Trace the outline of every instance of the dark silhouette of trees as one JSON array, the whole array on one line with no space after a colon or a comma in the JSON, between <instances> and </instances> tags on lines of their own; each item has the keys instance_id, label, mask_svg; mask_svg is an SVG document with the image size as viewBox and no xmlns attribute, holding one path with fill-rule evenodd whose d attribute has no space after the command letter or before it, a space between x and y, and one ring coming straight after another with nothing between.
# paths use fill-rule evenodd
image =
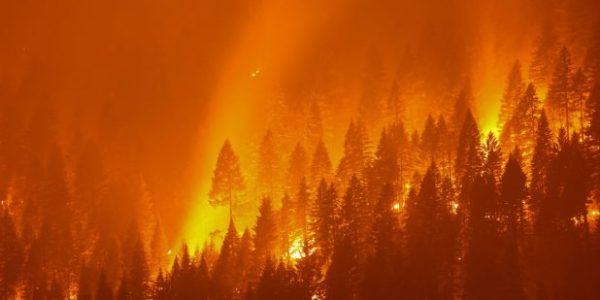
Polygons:
<instances>
[{"instance_id":1,"label":"dark silhouette of trees","mask_svg":"<svg viewBox=\"0 0 600 300\"><path fill-rule=\"evenodd\" d=\"M314 235L315 242L324 258L328 258L332 251L336 227L335 213L336 213L337 192L333 184L328 185L323 179L317 189L315 203L312 214L312 231Z\"/></svg>"},{"instance_id":2,"label":"dark silhouette of trees","mask_svg":"<svg viewBox=\"0 0 600 300\"><path fill-rule=\"evenodd\" d=\"M411 275L409 281L409 294L411 298L444 299L451 299L454 292L452 286L454 262L456 231L455 218L452 216L449 203L443 203L440 191L441 179L436 165L432 163L422 181L418 195L414 197L410 197L407 206L407 216L405 228L406 240L406 251L407 272Z\"/></svg>"},{"instance_id":3,"label":"dark silhouette of trees","mask_svg":"<svg viewBox=\"0 0 600 300\"><path fill-rule=\"evenodd\" d=\"M232 217L234 206L239 199L239 195L245 186L240 167L239 160L234 152L229 140L226 140L221 149L219 155L212 179L212 185L209 194L211 205L229 205L230 217Z\"/></svg>"},{"instance_id":4,"label":"dark silhouette of trees","mask_svg":"<svg viewBox=\"0 0 600 300\"><path fill-rule=\"evenodd\" d=\"M316 147L313 156L310 170L311 180L310 182L311 186L316 186L321 179L329 180L331 179L332 165L329 156L328 152L322 139L320 139L316 145Z\"/></svg>"}]
</instances>

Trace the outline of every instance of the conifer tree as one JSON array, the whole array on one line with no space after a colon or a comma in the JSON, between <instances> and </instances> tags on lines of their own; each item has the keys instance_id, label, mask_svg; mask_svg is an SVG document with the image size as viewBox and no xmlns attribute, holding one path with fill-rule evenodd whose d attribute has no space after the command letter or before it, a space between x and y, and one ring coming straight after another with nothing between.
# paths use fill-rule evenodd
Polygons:
<instances>
[{"instance_id":1,"label":"conifer tree","mask_svg":"<svg viewBox=\"0 0 600 300\"><path fill-rule=\"evenodd\" d=\"M276 152L277 147L275 139L271 130L267 130L260 144L259 150L258 169L258 174L257 179L259 191L261 193L274 197L275 189L277 188L279 167L279 160L277 150Z\"/></svg>"},{"instance_id":2,"label":"conifer tree","mask_svg":"<svg viewBox=\"0 0 600 300\"><path fill-rule=\"evenodd\" d=\"M315 150L312 161L311 168L311 185L316 186L321 179L330 180L331 176L332 166L329 156L328 152L322 139L320 139L317 144Z\"/></svg>"},{"instance_id":3,"label":"conifer tree","mask_svg":"<svg viewBox=\"0 0 600 300\"><path fill-rule=\"evenodd\" d=\"M536 43L531 63L529 69L529 74L536 85L541 86L548 83L551 77L553 61L555 57L556 51L557 34L549 17L544 17L547 19L543 22L540 35Z\"/></svg>"},{"instance_id":4,"label":"conifer tree","mask_svg":"<svg viewBox=\"0 0 600 300\"><path fill-rule=\"evenodd\" d=\"M317 190L315 204L312 214L313 214L312 231L315 237L315 242L324 258L328 258L332 251L335 231L335 215L336 199L337 193L335 188L332 183L328 187L326 182L322 180Z\"/></svg>"},{"instance_id":5,"label":"conifer tree","mask_svg":"<svg viewBox=\"0 0 600 300\"><path fill-rule=\"evenodd\" d=\"M369 242L369 233L372 222L372 208L369 203L364 186L354 175L351 179L349 186L344 197L341 209L341 222L340 227L344 227L345 233L350 240L356 250L357 260L356 264L363 264L365 259L372 249L372 246Z\"/></svg>"},{"instance_id":6,"label":"conifer tree","mask_svg":"<svg viewBox=\"0 0 600 300\"><path fill-rule=\"evenodd\" d=\"M214 299L231 299L235 294L236 279L235 275L237 258L239 245L239 237L232 218L230 220L226 235L223 241L219 255L212 272L213 295Z\"/></svg>"},{"instance_id":7,"label":"conifer tree","mask_svg":"<svg viewBox=\"0 0 600 300\"><path fill-rule=\"evenodd\" d=\"M513 65L508 77L503 95L501 102L500 111L498 119L498 127L502 132L510 120L512 116L520 98L525 88L521 72L521 65L518 59Z\"/></svg>"},{"instance_id":8,"label":"conifer tree","mask_svg":"<svg viewBox=\"0 0 600 300\"><path fill-rule=\"evenodd\" d=\"M469 203L470 207L469 212L470 228L467 248L465 256L465 276L464 299L504 299L498 294L501 290L499 284L501 276L499 260L499 248L501 244L499 236L498 209L498 197L495 185L494 179L489 173L482 176L477 176L474 181L470 195L470 199Z\"/></svg>"},{"instance_id":9,"label":"conifer tree","mask_svg":"<svg viewBox=\"0 0 600 300\"><path fill-rule=\"evenodd\" d=\"M355 268L355 249L349 237L343 233L336 235L336 239L332 256L331 263L327 271L325 282L325 299L331 299L349 300L355 298L356 293L357 271Z\"/></svg>"},{"instance_id":10,"label":"conifer tree","mask_svg":"<svg viewBox=\"0 0 600 300\"><path fill-rule=\"evenodd\" d=\"M570 134L572 107L572 67L570 54L566 47L563 46L558 57L546 100L548 107L552 113L553 120L560 121L561 127L565 127L567 136L571 135Z\"/></svg>"},{"instance_id":11,"label":"conifer tree","mask_svg":"<svg viewBox=\"0 0 600 300\"><path fill-rule=\"evenodd\" d=\"M520 165L518 154L514 153L509 157L500 184L499 207L499 219L503 243L499 260L502 267L500 281L501 286L500 295L505 299L526 299L523 280L522 267L522 258L521 251L522 247L520 242L524 232L524 209L523 204L527 196L526 177Z\"/></svg>"},{"instance_id":12,"label":"conifer tree","mask_svg":"<svg viewBox=\"0 0 600 300\"><path fill-rule=\"evenodd\" d=\"M394 194L392 186L388 183L383 188L375 210L374 221L371 233L371 239L375 245L373 254L369 256L362 285L361 293L361 298L368 299L396 299L402 295L400 288L398 285L402 281L398 278L401 276L399 268L400 264L399 245L399 236L398 219L396 214L393 210L394 198Z\"/></svg>"},{"instance_id":13,"label":"conifer tree","mask_svg":"<svg viewBox=\"0 0 600 300\"><path fill-rule=\"evenodd\" d=\"M341 159L338 167L337 174L341 182L347 182L353 174L362 178L365 170L369 163L369 152L368 148L369 144L367 133L365 128L361 121L355 122L351 122L346 133L344 143L344 155Z\"/></svg>"},{"instance_id":14,"label":"conifer tree","mask_svg":"<svg viewBox=\"0 0 600 300\"><path fill-rule=\"evenodd\" d=\"M297 143L289 159L289 163L287 179L287 189L288 193L296 192L301 181L308 173L308 164L309 164L306 152L303 146L299 143Z\"/></svg>"},{"instance_id":15,"label":"conifer tree","mask_svg":"<svg viewBox=\"0 0 600 300\"><path fill-rule=\"evenodd\" d=\"M229 205L230 217L233 217L233 209L239 199L241 191L244 189L244 181L240 169L239 159L234 152L229 140L226 140L220 151L216 166L213 173L211 189L209 193L210 201L211 205L215 206L222 205Z\"/></svg>"},{"instance_id":16,"label":"conifer tree","mask_svg":"<svg viewBox=\"0 0 600 300\"><path fill-rule=\"evenodd\" d=\"M421 136L421 152L423 155L425 160L433 161L436 160L439 147L439 138L435 122L432 116L430 114L427 118L424 129Z\"/></svg>"},{"instance_id":17,"label":"conifer tree","mask_svg":"<svg viewBox=\"0 0 600 300\"><path fill-rule=\"evenodd\" d=\"M456 226L450 212L449 204L442 203L440 192L441 179L436 165L432 164L428 169L422 181L418 195L410 197L407 203L407 214L405 228L407 258L407 271L411 276L409 283L409 292L412 298L448 299L453 294L452 287L452 274L455 249Z\"/></svg>"},{"instance_id":18,"label":"conifer tree","mask_svg":"<svg viewBox=\"0 0 600 300\"><path fill-rule=\"evenodd\" d=\"M261 200L261 204L259 208L259 214L254 229L255 233L254 238L254 258L256 263L255 266L258 266L267 259L274 258L277 253L277 249L275 249L277 242L277 232L275 216L274 215L270 198L265 197Z\"/></svg>"},{"instance_id":19,"label":"conifer tree","mask_svg":"<svg viewBox=\"0 0 600 300\"><path fill-rule=\"evenodd\" d=\"M474 101L470 82L468 80L456 98L451 118L452 125L452 129L454 133L454 136L457 136L459 131L464 127L464 123L466 119L468 114L470 114L470 107L472 107Z\"/></svg>"},{"instance_id":20,"label":"conifer tree","mask_svg":"<svg viewBox=\"0 0 600 300\"><path fill-rule=\"evenodd\" d=\"M531 162L531 175L530 194L529 209L533 216L536 223L537 221L537 216L538 216L541 203L546 199L546 194L548 179L548 169L554 154L554 147L552 133L545 112L542 112L538 122L536 134L535 146Z\"/></svg>"},{"instance_id":21,"label":"conifer tree","mask_svg":"<svg viewBox=\"0 0 600 300\"><path fill-rule=\"evenodd\" d=\"M304 236L307 232L308 228L308 214L310 193L309 192L309 188L304 178L300 183L297 193L295 203L295 222L294 222L296 229L300 231Z\"/></svg>"},{"instance_id":22,"label":"conifer tree","mask_svg":"<svg viewBox=\"0 0 600 300\"><path fill-rule=\"evenodd\" d=\"M476 176L479 172L482 164L482 152L480 144L480 132L474 118L470 111L467 111L459 137L458 142L458 147L456 152L455 169L455 178L463 182L463 183L472 181L472 177Z\"/></svg>"}]
</instances>

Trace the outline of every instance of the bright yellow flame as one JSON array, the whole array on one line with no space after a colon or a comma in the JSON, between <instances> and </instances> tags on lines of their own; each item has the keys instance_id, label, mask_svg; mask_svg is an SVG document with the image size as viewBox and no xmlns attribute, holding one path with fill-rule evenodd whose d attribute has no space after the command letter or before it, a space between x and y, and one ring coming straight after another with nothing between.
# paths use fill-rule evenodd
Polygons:
<instances>
[{"instance_id":1,"label":"bright yellow flame","mask_svg":"<svg viewBox=\"0 0 600 300\"><path fill-rule=\"evenodd\" d=\"M393 210L395 211L399 211L401 207L401 206L399 202L395 202L392 207Z\"/></svg>"},{"instance_id":2,"label":"bright yellow flame","mask_svg":"<svg viewBox=\"0 0 600 300\"><path fill-rule=\"evenodd\" d=\"M302 240L299 236L298 238L294 239L290 246L288 250L288 254L290 258L294 261L301 259L305 256L303 249L303 245Z\"/></svg>"}]
</instances>

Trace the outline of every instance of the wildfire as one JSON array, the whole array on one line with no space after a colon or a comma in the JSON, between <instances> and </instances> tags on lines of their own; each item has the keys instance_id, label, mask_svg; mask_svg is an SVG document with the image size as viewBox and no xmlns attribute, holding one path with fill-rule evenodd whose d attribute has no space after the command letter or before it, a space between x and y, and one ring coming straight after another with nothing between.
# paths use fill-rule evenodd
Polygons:
<instances>
[{"instance_id":1,"label":"wildfire","mask_svg":"<svg viewBox=\"0 0 600 300\"><path fill-rule=\"evenodd\" d=\"M290 258L294 261L296 261L304 257L305 255L303 248L302 238L298 237L293 240L288 250L288 254Z\"/></svg>"}]
</instances>

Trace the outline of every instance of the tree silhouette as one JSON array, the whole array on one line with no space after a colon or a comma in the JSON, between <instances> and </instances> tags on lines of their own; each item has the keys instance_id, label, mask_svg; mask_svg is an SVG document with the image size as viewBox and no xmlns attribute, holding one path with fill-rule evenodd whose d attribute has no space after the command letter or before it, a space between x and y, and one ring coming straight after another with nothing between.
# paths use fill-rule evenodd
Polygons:
<instances>
[{"instance_id":1,"label":"tree silhouette","mask_svg":"<svg viewBox=\"0 0 600 300\"><path fill-rule=\"evenodd\" d=\"M277 186L279 173L279 160L277 150L276 152L277 147L275 139L271 130L267 130L260 144L259 148L258 171L257 180L260 193L268 194L270 197L274 197L275 190Z\"/></svg>"},{"instance_id":2,"label":"tree silhouette","mask_svg":"<svg viewBox=\"0 0 600 300\"><path fill-rule=\"evenodd\" d=\"M323 179L317 189L314 209L312 213L312 232L314 232L314 236L315 242L324 258L328 258L331 253L333 246L335 232L336 228L335 217L337 197L337 192L333 184L328 185Z\"/></svg>"},{"instance_id":3,"label":"tree silhouette","mask_svg":"<svg viewBox=\"0 0 600 300\"><path fill-rule=\"evenodd\" d=\"M500 110L498 120L498 128L503 132L511 118L525 88L521 72L521 65L519 60L515 61L507 79L506 85L501 102Z\"/></svg>"},{"instance_id":4,"label":"tree silhouette","mask_svg":"<svg viewBox=\"0 0 600 300\"><path fill-rule=\"evenodd\" d=\"M323 141L320 139L317 144L315 150L312 161L311 168L311 185L316 186L321 179L330 180L332 167L331 161L327 150Z\"/></svg>"},{"instance_id":5,"label":"tree silhouette","mask_svg":"<svg viewBox=\"0 0 600 300\"><path fill-rule=\"evenodd\" d=\"M451 215L449 204L443 203L440 194L441 179L436 165L432 164L428 169L422 181L418 196L408 197L405 230L408 271L411 276L409 283L409 296L416 298L447 299L453 294L452 287L452 281L453 259L455 251L456 226Z\"/></svg>"},{"instance_id":6,"label":"tree silhouette","mask_svg":"<svg viewBox=\"0 0 600 300\"><path fill-rule=\"evenodd\" d=\"M567 137L570 133L572 106L572 67L570 54L566 47L563 46L558 57L547 97L546 102L554 117L551 119L560 120L561 125L566 129Z\"/></svg>"},{"instance_id":7,"label":"tree silhouette","mask_svg":"<svg viewBox=\"0 0 600 300\"><path fill-rule=\"evenodd\" d=\"M216 260L212 274L213 296L214 299L232 299L235 295L236 278L235 276L237 259L239 244L239 237L234 223L231 218L229 224L217 261Z\"/></svg>"},{"instance_id":8,"label":"tree silhouette","mask_svg":"<svg viewBox=\"0 0 600 300\"><path fill-rule=\"evenodd\" d=\"M221 149L217 161L216 166L213 173L211 189L209 193L210 201L211 205L215 206L220 205L229 205L230 217L233 217L233 207L239 199L239 194L245 187L243 178L240 169L239 159L234 152L228 139L226 140Z\"/></svg>"}]
</instances>

